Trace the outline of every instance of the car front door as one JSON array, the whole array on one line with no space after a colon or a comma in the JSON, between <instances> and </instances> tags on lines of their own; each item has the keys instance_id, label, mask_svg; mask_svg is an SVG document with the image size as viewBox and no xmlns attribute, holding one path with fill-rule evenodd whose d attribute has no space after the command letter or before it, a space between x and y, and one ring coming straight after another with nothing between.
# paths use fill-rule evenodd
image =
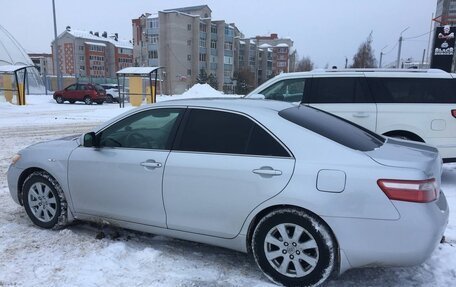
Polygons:
<instances>
[{"instance_id":1,"label":"car front door","mask_svg":"<svg viewBox=\"0 0 456 287\"><path fill-rule=\"evenodd\" d=\"M66 88L65 87L64 98L66 100L71 99L75 99L77 95L77 88L78 84L74 84L72 85L71 85Z\"/></svg>"},{"instance_id":2,"label":"car front door","mask_svg":"<svg viewBox=\"0 0 456 287\"><path fill-rule=\"evenodd\" d=\"M82 101L87 94L88 94L87 91L89 88L89 86L85 84L78 84L78 88L76 92L76 96L75 99L81 101Z\"/></svg>"},{"instance_id":3,"label":"car front door","mask_svg":"<svg viewBox=\"0 0 456 287\"><path fill-rule=\"evenodd\" d=\"M369 92L366 79L363 75L354 76L340 75L333 75L325 77L312 77L311 91L309 97L305 97L305 103L309 105L334 114L348 120L375 132L377 121L377 107L372 98Z\"/></svg>"},{"instance_id":4,"label":"car front door","mask_svg":"<svg viewBox=\"0 0 456 287\"><path fill-rule=\"evenodd\" d=\"M225 238L233 238L239 233L245 220L251 211L261 203L281 192L288 182L294 169L294 159L278 140L255 121L244 115L232 112L200 109L192 109L187 112L177 136L176 143L167 161L164 177L164 201L167 214L167 226L171 229L196 233Z\"/></svg>"},{"instance_id":5,"label":"car front door","mask_svg":"<svg viewBox=\"0 0 456 287\"><path fill-rule=\"evenodd\" d=\"M162 197L162 179L164 168L181 114L184 109L175 108L171 109L151 109L133 114L115 123L98 133L99 147L77 147L69 157L69 168L68 175L70 192L75 211L79 213L156 226L165 227L165 213Z\"/></svg>"}]
</instances>

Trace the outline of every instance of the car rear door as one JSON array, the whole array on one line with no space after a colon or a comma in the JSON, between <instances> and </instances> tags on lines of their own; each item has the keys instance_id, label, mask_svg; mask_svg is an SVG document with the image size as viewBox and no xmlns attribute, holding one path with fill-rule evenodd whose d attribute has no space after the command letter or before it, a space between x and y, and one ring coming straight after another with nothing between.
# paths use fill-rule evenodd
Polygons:
<instances>
[{"instance_id":1,"label":"car rear door","mask_svg":"<svg viewBox=\"0 0 456 287\"><path fill-rule=\"evenodd\" d=\"M304 103L317 108L324 110L348 120L375 132L377 121L377 108L369 91L366 80L363 74L343 75L339 75L336 73L328 73L331 75L322 75L312 77L310 96L304 97Z\"/></svg>"},{"instance_id":2,"label":"car rear door","mask_svg":"<svg viewBox=\"0 0 456 287\"><path fill-rule=\"evenodd\" d=\"M225 238L233 238L239 233L249 213L258 205L281 192L287 184L293 172L295 160L278 140L252 119L242 114L220 110L190 109L183 120L183 125L178 134L175 145L168 158L163 179L163 194L165 207L167 214L167 226L171 229L196 233Z\"/></svg>"}]
</instances>

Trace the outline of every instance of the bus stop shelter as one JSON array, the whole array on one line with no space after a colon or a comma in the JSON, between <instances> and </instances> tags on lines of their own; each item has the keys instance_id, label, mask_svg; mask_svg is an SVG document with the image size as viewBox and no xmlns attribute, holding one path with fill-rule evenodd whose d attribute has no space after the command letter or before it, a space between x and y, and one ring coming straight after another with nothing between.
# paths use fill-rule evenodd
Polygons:
<instances>
[{"instance_id":1,"label":"bus stop shelter","mask_svg":"<svg viewBox=\"0 0 456 287\"><path fill-rule=\"evenodd\" d=\"M25 91L27 78L27 68L34 66L25 65L4 65L0 67L0 93L3 94L6 100L11 103L14 103L13 99L16 95L16 104L21 105L26 105Z\"/></svg>"},{"instance_id":2,"label":"bus stop shelter","mask_svg":"<svg viewBox=\"0 0 456 287\"><path fill-rule=\"evenodd\" d=\"M117 78L119 90L119 104L121 108L124 107L125 100L125 96L129 95L130 103L134 106L140 106L145 96L147 103L155 103L156 101L157 85L161 80L159 76L159 71L163 67L129 67L118 71L117 73ZM126 81L128 78L128 90L126 90Z\"/></svg>"}]
</instances>

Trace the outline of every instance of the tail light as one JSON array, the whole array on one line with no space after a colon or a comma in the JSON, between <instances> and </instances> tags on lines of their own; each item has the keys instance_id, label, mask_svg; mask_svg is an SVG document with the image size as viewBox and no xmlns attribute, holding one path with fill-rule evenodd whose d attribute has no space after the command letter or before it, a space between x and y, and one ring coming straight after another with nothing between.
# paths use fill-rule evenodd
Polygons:
<instances>
[{"instance_id":1,"label":"tail light","mask_svg":"<svg viewBox=\"0 0 456 287\"><path fill-rule=\"evenodd\" d=\"M389 199L394 200L413 202L424 203L433 201L437 199L439 193L439 189L436 182L434 178L426 180L399 180L381 179L377 181L379 186Z\"/></svg>"},{"instance_id":2,"label":"tail light","mask_svg":"<svg viewBox=\"0 0 456 287\"><path fill-rule=\"evenodd\" d=\"M456 109L454 109L452 110L451 111L452 116L456 118Z\"/></svg>"}]
</instances>

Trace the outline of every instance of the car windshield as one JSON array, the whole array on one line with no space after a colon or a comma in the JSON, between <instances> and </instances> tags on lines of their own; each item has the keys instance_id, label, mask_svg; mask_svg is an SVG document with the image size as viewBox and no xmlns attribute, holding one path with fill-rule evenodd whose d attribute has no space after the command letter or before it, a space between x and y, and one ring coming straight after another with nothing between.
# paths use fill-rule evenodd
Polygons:
<instances>
[{"instance_id":1,"label":"car windshield","mask_svg":"<svg viewBox=\"0 0 456 287\"><path fill-rule=\"evenodd\" d=\"M352 149L363 151L370 151L382 146L385 141L385 138L362 127L334 115L315 108L301 105L302 106L288 108L279 112L281 117L298 125L312 131L336 142Z\"/></svg>"}]
</instances>

